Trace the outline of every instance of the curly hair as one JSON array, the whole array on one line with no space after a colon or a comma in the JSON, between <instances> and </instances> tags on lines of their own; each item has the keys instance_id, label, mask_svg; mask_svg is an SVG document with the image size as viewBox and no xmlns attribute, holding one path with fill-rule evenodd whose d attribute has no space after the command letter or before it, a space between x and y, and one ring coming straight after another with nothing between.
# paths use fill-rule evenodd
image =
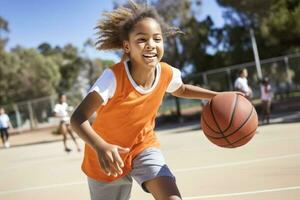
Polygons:
<instances>
[{"instance_id":1,"label":"curly hair","mask_svg":"<svg viewBox=\"0 0 300 200\"><path fill-rule=\"evenodd\" d=\"M172 27L166 24L164 21L158 14L154 8L150 6L140 5L131 0L128 0L131 8L127 8L122 6L110 12L103 12L104 19L100 20L95 28L98 29L97 36L98 34L97 40L95 44L98 50L112 50L123 49L123 40L128 40L130 32L133 30L135 25L141 20L145 18L151 18L157 21L161 27L164 37L174 36L178 34L182 34L183 33L180 29L176 27Z\"/></svg>"}]
</instances>

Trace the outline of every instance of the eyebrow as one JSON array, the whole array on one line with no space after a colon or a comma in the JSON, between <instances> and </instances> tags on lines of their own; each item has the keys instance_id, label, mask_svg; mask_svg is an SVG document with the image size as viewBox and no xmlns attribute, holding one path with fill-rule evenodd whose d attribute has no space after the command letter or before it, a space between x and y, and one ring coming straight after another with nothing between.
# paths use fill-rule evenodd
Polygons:
<instances>
[{"instance_id":1,"label":"eyebrow","mask_svg":"<svg viewBox=\"0 0 300 200\"><path fill-rule=\"evenodd\" d=\"M140 32L136 34L135 35L135 36L142 35L149 35L147 33ZM154 35L156 36L157 35L163 35L160 33L155 33Z\"/></svg>"}]
</instances>

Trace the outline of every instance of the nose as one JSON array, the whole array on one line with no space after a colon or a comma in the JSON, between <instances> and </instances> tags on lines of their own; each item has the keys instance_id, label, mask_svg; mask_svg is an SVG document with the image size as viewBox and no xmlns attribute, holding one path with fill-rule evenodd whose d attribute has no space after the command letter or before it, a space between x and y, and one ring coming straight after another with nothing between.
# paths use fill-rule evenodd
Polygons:
<instances>
[{"instance_id":1,"label":"nose","mask_svg":"<svg viewBox=\"0 0 300 200\"><path fill-rule=\"evenodd\" d=\"M146 49L149 50L153 49L154 47L155 49L155 43L153 39L149 39L146 45Z\"/></svg>"}]
</instances>

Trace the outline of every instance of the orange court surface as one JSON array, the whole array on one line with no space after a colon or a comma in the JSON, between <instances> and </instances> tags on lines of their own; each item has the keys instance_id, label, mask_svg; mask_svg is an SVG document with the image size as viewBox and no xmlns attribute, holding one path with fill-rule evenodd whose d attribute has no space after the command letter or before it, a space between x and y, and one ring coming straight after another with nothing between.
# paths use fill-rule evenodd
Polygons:
<instances>
[{"instance_id":1,"label":"orange court surface","mask_svg":"<svg viewBox=\"0 0 300 200\"><path fill-rule=\"evenodd\" d=\"M187 200L197 199L222 200L300 200L300 122L278 123L274 120L271 125L259 126L258 132L248 144L242 147L234 149L226 149L218 147L209 142L199 128L199 123L192 124L178 128L162 129L157 131L167 163L174 173L183 198ZM10 137L12 147L8 149L0 148L0 200L63 200L67 199L78 200L89 200L89 193L85 175L80 170L83 152L77 152L72 141L68 141L69 146L74 150L68 154L63 151L63 144L58 136L50 136L49 142L26 145L21 145L21 141L30 136L25 134ZM148 194L143 192L134 181L131 200L146 200L154 199ZM29 137L42 137L35 135Z\"/></svg>"}]
</instances>

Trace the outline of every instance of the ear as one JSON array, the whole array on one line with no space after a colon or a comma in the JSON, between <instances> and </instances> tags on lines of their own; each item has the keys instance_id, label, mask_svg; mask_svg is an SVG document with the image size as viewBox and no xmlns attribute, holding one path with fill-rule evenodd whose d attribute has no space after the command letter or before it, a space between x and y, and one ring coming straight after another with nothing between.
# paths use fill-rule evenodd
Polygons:
<instances>
[{"instance_id":1,"label":"ear","mask_svg":"<svg viewBox=\"0 0 300 200\"><path fill-rule=\"evenodd\" d=\"M130 51L129 41L124 40L123 43L123 49L126 54L128 54Z\"/></svg>"}]
</instances>

